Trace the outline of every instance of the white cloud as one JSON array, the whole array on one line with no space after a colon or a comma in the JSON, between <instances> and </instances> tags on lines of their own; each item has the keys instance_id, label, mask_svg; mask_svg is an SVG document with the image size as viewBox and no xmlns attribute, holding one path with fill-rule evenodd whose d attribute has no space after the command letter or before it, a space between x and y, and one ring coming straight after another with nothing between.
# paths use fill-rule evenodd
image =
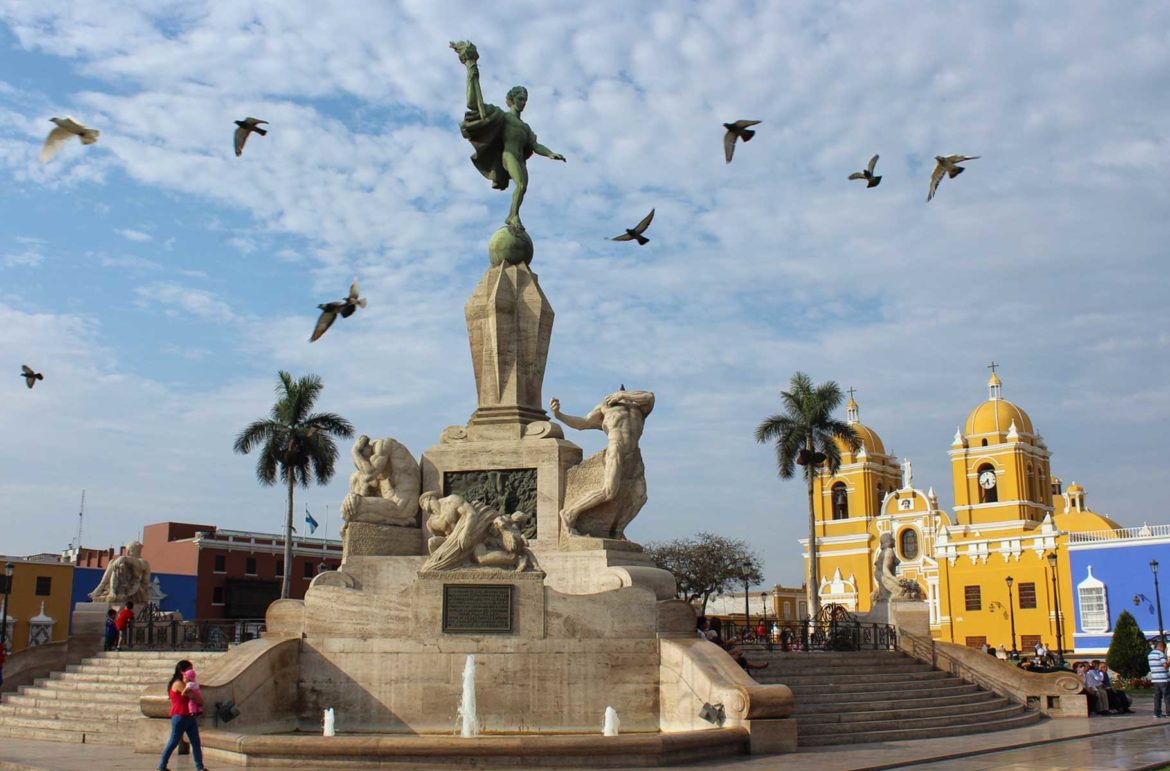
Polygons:
<instances>
[{"instance_id":1,"label":"white cloud","mask_svg":"<svg viewBox=\"0 0 1170 771\"><path fill-rule=\"evenodd\" d=\"M123 229L116 229L113 231L127 240L135 242L147 242L152 240L152 236L150 234L137 230L127 228Z\"/></svg>"},{"instance_id":2,"label":"white cloud","mask_svg":"<svg viewBox=\"0 0 1170 771\"><path fill-rule=\"evenodd\" d=\"M631 532L636 538L669 537L718 524L769 551L771 574L792 582L803 504L800 487L775 481L770 451L750 441L755 423L778 408L777 393L796 369L858 387L863 417L947 499L949 436L984 393L985 362L1001 360L1008 394L1028 409L1056 453L1054 471L1088 483L1095 502L1131 523L1159 505L1136 479L1156 474L1161 432L1148 418L1170 412L1170 394L1143 384L1167 381L1164 233L1169 196L1159 163L1170 141L1170 105L1162 97L1170 54L1160 32L1170 26L1170 9L1159 3L923 6L800 2L725 9L715 4L549 7L540 3L368 6L324 14L311 2L128 5L115 13L70 3L9 4L0 13L23 48L60 59L86 77L72 92L19 94L0 109L0 166L28 190L67 197L113 192L121 179L179 202L231 256L207 266L208 275L257 291L264 309L245 319L215 292L164 280L127 289L137 303L202 321L236 319L240 334L202 361L271 369L283 366L326 373L332 404L405 439L417 453L474 407L461 308L485 265L485 240L506 212L509 195L492 191L466 160L472 148L458 134L465 76L446 40L477 30L485 95L494 104L518 81L532 90L526 117L545 144L570 158L564 165L533 157L525 220L538 245L534 266L557 314L545 392L583 409L621 381L660 393L644 442L652 499ZM45 168L34 162L46 117L66 108L104 131L99 145L65 152ZM356 272L371 306L309 347L314 304L337 294ZM951 151L983 155L924 204L932 155ZM723 164L720 122L742 117L762 119L758 136ZM242 376L232 420L264 412L270 382ZM232 121L249 113L272 122L238 160L231 150ZM605 240L652 208L658 211L645 248ZM197 380L180 386L194 409L212 410L229 386ZM884 183L871 191L844 178L876 151ZM171 248L164 217L136 210L121 221L151 222L150 234ZM167 497L167 475L142 475L144 499ZM153 272L163 257L131 263L124 257L102 258L103 266ZM112 349L134 349L134 341L93 326L88 333ZM155 455L165 431L142 430L136 442ZM256 501L245 472L232 494ZM218 439L190 450L217 459ZM202 493L188 501L197 510L214 510ZM597 436L571 437L594 450Z\"/></svg>"},{"instance_id":3,"label":"white cloud","mask_svg":"<svg viewBox=\"0 0 1170 771\"><path fill-rule=\"evenodd\" d=\"M237 317L229 305L208 291L184 286L174 282L162 281L139 286L135 290L138 304L142 307L160 306L168 315L188 314L202 319L220 322L230 322Z\"/></svg>"}]
</instances>

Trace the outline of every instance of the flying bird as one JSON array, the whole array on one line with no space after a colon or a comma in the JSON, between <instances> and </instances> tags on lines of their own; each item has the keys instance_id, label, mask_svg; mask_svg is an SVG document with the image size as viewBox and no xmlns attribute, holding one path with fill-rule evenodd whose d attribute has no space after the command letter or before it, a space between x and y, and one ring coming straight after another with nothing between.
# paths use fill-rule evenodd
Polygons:
<instances>
[{"instance_id":1,"label":"flying bird","mask_svg":"<svg viewBox=\"0 0 1170 771\"><path fill-rule=\"evenodd\" d=\"M617 241L627 241L636 240L639 245L644 245L649 242L648 238L642 235L650 224L656 211L653 208L650 213L644 218L632 229L627 228L623 234L613 238L610 240Z\"/></svg>"},{"instance_id":2,"label":"flying bird","mask_svg":"<svg viewBox=\"0 0 1170 771\"><path fill-rule=\"evenodd\" d=\"M880 175L876 176L873 173L879 157L876 153L870 160L866 169L862 171L850 174L848 178L851 180L861 180L863 179L867 181L867 188L875 187L880 183L882 178Z\"/></svg>"},{"instance_id":3,"label":"flying bird","mask_svg":"<svg viewBox=\"0 0 1170 771\"><path fill-rule=\"evenodd\" d=\"M41 163L45 163L49 160L75 135L83 145L88 145L96 142L100 134L99 130L89 128L79 123L69 115L64 117L55 117L50 119L56 126L48 135L42 148L39 158Z\"/></svg>"},{"instance_id":4,"label":"flying bird","mask_svg":"<svg viewBox=\"0 0 1170 771\"><path fill-rule=\"evenodd\" d=\"M254 132L266 137L267 130L259 128L259 124L268 124L268 121L257 119L252 117L248 117L243 120L238 120L234 122L238 127L235 132L234 137L234 141L235 153L238 157L242 155L244 146L250 133Z\"/></svg>"},{"instance_id":5,"label":"flying bird","mask_svg":"<svg viewBox=\"0 0 1170 771\"><path fill-rule=\"evenodd\" d=\"M724 137L724 147L726 163L730 163L734 155L736 140L740 139L745 142L750 141L756 132L748 127L762 123L758 120L737 120L736 122L722 124L727 131Z\"/></svg>"},{"instance_id":6,"label":"flying bird","mask_svg":"<svg viewBox=\"0 0 1170 771\"><path fill-rule=\"evenodd\" d=\"M36 372L26 365L22 365L21 370L22 370L21 375L25 380L26 384L29 389L32 389L38 380L43 380L44 378L43 374Z\"/></svg>"},{"instance_id":7,"label":"flying bird","mask_svg":"<svg viewBox=\"0 0 1170 771\"><path fill-rule=\"evenodd\" d=\"M366 307L367 302L365 298L359 297L359 284L356 278L351 285L348 296L341 300L317 305L322 312L319 317L309 342L317 341L330 327L334 322L338 315L344 318L350 317L358 307Z\"/></svg>"},{"instance_id":8,"label":"flying bird","mask_svg":"<svg viewBox=\"0 0 1170 771\"><path fill-rule=\"evenodd\" d=\"M929 192L927 198L928 203L934 197L939 183L945 174L952 179L966 170L959 163L980 158L980 156L949 155L951 156L935 156L936 166L932 173Z\"/></svg>"}]
</instances>

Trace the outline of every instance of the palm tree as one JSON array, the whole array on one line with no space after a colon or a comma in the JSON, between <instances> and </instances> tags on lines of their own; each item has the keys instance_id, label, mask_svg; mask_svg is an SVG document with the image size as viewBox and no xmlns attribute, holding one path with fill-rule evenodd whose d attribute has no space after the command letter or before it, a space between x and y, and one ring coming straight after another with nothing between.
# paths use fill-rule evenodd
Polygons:
<instances>
[{"instance_id":1,"label":"palm tree","mask_svg":"<svg viewBox=\"0 0 1170 771\"><path fill-rule=\"evenodd\" d=\"M831 381L815 386L807 374L798 371L791 377L790 390L780 393L785 412L768 417L756 428L755 437L758 443L775 442L779 477L787 479L795 476L795 466L801 465L807 485L809 525L809 582L806 588L810 618L815 618L819 610L819 578L814 506L814 480L822 464L830 475L836 474L841 464L840 443L855 453L860 446L860 439L849 424L832 417L832 413L841 405L843 394L836 382Z\"/></svg>"},{"instance_id":2,"label":"palm tree","mask_svg":"<svg viewBox=\"0 0 1170 771\"><path fill-rule=\"evenodd\" d=\"M306 489L314 478L317 484L326 484L333 478L338 449L333 437L348 438L354 434L354 428L347 420L333 413L310 413L323 388L321 377L311 374L296 380L287 372L280 370L278 384L275 390L277 397L269 418L257 420L242 430L234 443L235 453L247 454L256 447L261 447L255 474L263 486L275 485L278 477L287 484L288 508L285 529L284 559L281 598L286 600L290 594L292 566L292 537L294 510L294 489L298 484Z\"/></svg>"}]
</instances>

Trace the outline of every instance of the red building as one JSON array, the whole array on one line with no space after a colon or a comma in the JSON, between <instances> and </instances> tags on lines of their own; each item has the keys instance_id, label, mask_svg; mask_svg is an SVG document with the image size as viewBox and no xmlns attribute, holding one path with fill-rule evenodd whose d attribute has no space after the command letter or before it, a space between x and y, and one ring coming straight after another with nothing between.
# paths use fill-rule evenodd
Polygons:
<instances>
[{"instance_id":1,"label":"red building","mask_svg":"<svg viewBox=\"0 0 1170 771\"><path fill-rule=\"evenodd\" d=\"M196 618L205 619L227 618L262 618L269 603L279 598L284 567L284 537L274 534L223 529L208 525L171 522L163 522L144 527L142 557L149 562L152 572L193 575L197 577L196 600ZM293 537L290 598L302 599L312 579L320 570L336 570L340 564L342 548L341 541Z\"/></svg>"}]
</instances>

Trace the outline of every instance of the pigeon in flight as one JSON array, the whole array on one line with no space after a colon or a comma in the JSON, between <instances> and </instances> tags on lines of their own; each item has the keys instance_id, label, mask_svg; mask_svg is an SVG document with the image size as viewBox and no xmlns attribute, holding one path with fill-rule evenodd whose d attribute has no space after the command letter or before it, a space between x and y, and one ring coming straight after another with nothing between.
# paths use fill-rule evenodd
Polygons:
<instances>
[{"instance_id":1,"label":"pigeon in flight","mask_svg":"<svg viewBox=\"0 0 1170 771\"><path fill-rule=\"evenodd\" d=\"M99 130L89 128L79 123L70 116L50 118L56 126L48 135L42 148L39 158L41 163L45 163L49 160L74 136L78 137L83 145L88 145L96 142L100 134Z\"/></svg>"},{"instance_id":2,"label":"pigeon in flight","mask_svg":"<svg viewBox=\"0 0 1170 771\"><path fill-rule=\"evenodd\" d=\"M43 380L44 378L43 374L36 372L26 365L22 365L21 370L22 370L21 375L25 380L26 384L29 389L32 389L38 380Z\"/></svg>"},{"instance_id":3,"label":"pigeon in flight","mask_svg":"<svg viewBox=\"0 0 1170 771\"><path fill-rule=\"evenodd\" d=\"M939 183L945 174L952 179L965 170L959 163L980 158L980 156L951 155L949 156L935 156L936 166L932 174L929 192L927 198L928 203L934 197Z\"/></svg>"},{"instance_id":4,"label":"pigeon in flight","mask_svg":"<svg viewBox=\"0 0 1170 771\"><path fill-rule=\"evenodd\" d=\"M726 163L730 163L734 155L736 140L740 139L745 142L749 141L757 133L747 127L762 123L758 120L737 120L736 122L722 124L727 131L724 137L724 147Z\"/></svg>"},{"instance_id":5,"label":"pigeon in flight","mask_svg":"<svg viewBox=\"0 0 1170 771\"><path fill-rule=\"evenodd\" d=\"M610 239L614 241L627 241L636 240L639 245L644 245L649 242L648 238L642 235L650 224L656 211L653 208L650 213L644 218L632 229L627 228L624 234L618 236Z\"/></svg>"},{"instance_id":6,"label":"pigeon in flight","mask_svg":"<svg viewBox=\"0 0 1170 771\"><path fill-rule=\"evenodd\" d=\"M366 307L367 302L365 298L359 297L359 286L357 278L351 285L348 296L341 300L317 305L322 312L319 317L309 342L317 341L331 326L338 315L347 318L353 314L358 307Z\"/></svg>"},{"instance_id":7,"label":"pigeon in flight","mask_svg":"<svg viewBox=\"0 0 1170 771\"><path fill-rule=\"evenodd\" d=\"M244 146L250 133L254 132L266 137L267 130L259 128L259 124L268 124L268 121L258 119L252 117L248 117L243 120L238 120L234 122L238 127L235 132L234 137L234 141L235 153L238 157L242 155Z\"/></svg>"},{"instance_id":8,"label":"pigeon in flight","mask_svg":"<svg viewBox=\"0 0 1170 771\"><path fill-rule=\"evenodd\" d=\"M879 157L876 153L870 160L866 169L862 171L850 174L848 178L851 180L861 180L863 179L867 181L867 188L876 187L882 179L881 175L875 176L873 172Z\"/></svg>"}]
</instances>

